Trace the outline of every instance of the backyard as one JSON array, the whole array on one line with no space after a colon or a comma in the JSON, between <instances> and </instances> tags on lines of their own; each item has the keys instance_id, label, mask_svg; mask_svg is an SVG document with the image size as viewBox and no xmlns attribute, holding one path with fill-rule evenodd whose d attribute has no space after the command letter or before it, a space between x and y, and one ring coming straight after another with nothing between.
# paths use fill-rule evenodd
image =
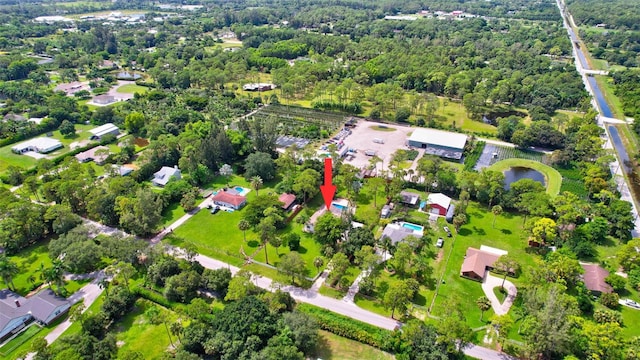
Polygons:
<instances>
[{"instance_id":1,"label":"backyard","mask_svg":"<svg viewBox=\"0 0 640 360\"><path fill-rule=\"evenodd\" d=\"M255 260L262 263L266 262L264 250L259 248L260 244L257 234L251 229L246 231L246 243L243 232L238 229L238 224L244 215L243 209L232 212L221 211L212 215L208 210L203 209L174 231L166 240L173 245L180 246L191 244L202 254L231 263L236 266L243 266L245 257L243 253L249 256L255 255ZM286 228L279 231L278 235L292 232L300 235L301 242L298 251L305 261L307 269L307 276L312 277L317 273L317 269L313 266L313 259L320 254L321 247L309 234L302 232L302 225L292 221ZM289 252L289 247L281 246L277 250L272 246L267 244L267 251L270 265L277 266L279 257ZM243 178L239 176L234 176L229 179L230 184L251 189L250 184ZM223 177L218 177L211 183L203 187L217 189L226 186L227 181ZM275 182L265 183L258 193L263 194L272 193ZM167 212L166 216L174 219L182 212L180 207L171 210L171 216ZM251 190L247 195L249 204L257 195L255 190ZM312 201L309 206L313 207L319 201ZM266 267L252 267L259 270ZM171 221L165 219L165 224Z\"/></svg>"}]
</instances>

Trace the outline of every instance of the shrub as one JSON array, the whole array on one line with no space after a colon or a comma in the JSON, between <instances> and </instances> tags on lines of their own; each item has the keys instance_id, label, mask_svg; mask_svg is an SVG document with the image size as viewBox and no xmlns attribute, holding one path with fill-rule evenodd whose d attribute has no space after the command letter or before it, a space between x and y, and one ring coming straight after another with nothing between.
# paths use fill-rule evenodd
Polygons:
<instances>
[{"instance_id":1,"label":"shrub","mask_svg":"<svg viewBox=\"0 0 640 360\"><path fill-rule=\"evenodd\" d=\"M399 347L399 332L382 329L317 307L307 304L301 304L297 306L297 310L306 314L315 319L318 323L321 329L325 330L344 337L376 347L383 350L395 352Z\"/></svg>"},{"instance_id":2,"label":"shrub","mask_svg":"<svg viewBox=\"0 0 640 360\"><path fill-rule=\"evenodd\" d=\"M600 297L599 302L603 305L611 309L615 309L619 307L619 298L618 294L614 293L603 293Z\"/></svg>"},{"instance_id":3,"label":"shrub","mask_svg":"<svg viewBox=\"0 0 640 360\"><path fill-rule=\"evenodd\" d=\"M483 152L486 143L482 141L478 141L472 151L465 157L464 162L464 170L467 171L472 171L475 166Z\"/></svg>"}]
</instances>

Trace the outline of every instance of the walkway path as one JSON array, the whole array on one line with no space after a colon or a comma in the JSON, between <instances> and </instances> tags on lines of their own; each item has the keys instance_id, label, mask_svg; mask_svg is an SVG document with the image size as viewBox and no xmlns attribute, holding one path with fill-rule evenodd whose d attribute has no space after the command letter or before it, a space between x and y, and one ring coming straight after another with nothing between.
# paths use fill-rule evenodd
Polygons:
<instances>
[{"instance_id":1,"label":"walkway path","mask_svg":"<svg viewBox=\"0 0 640 360\"><path fill-rule=\"evenodd\" d=\"M359 291L359 283L364 279L371 273L371 269L368 269L361 272L349 288L346 295L344 296L342 300L348 302L354 303L355 296ZM379 264L388 260L392 258L392 256L390 253L381 251L380 249L376 249L376 254L380 256Z\"/></svg>"},{"instance_id":2,"label":"walkway path","mask_svg":"<svg viewBox=\"0 0 640 360\"><path fill-rule=\"evenodd\" d=\"M502 315L507 314L515 299L517 294L517 289L514 284L507 280L504 283L504 287L507 291L508 295L503 303L500 303L493 290L494 288L502 286L503 279L492 275L487 271L484 279L482 283L482 288L486 296L490 301L495 314L499 316Z\"/></svg>"}]
</instances>

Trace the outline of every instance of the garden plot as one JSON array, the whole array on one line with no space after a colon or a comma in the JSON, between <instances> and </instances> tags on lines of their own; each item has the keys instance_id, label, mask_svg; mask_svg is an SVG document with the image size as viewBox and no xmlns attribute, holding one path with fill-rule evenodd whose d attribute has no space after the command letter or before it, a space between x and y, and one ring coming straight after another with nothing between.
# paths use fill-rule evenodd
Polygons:
<instances>
[{"instance_id":1,"label":"garden plot","mask_svg":"<svg viewBox=\"0 0 640 360\"><path fill-rule=\"evenodd\" d=\"M474 169L478 171L483 168L488 167L499 161L514 158L525 159L544 163L545 159L545 154L540 152L529 150L523 150L513 147L509 147L486 143L483 152L480 157L475 166Z\"/></svg>"},{"instance_id":2,"label":"garden plot","mask_svg":"<svg viewBox=\"0 0 640 360\"><path fill-rule=\"evenodd\" d=\"M326 131L328 135L342 127L346 121L346 116L340 113L328 112L311 109L290 106L276 105L271 105L262 108L253 115L253 118L257 120L264 120L270 118L275 117L283 133L289 135L295 135L303 137L299 135L301 128L315 126L321 131Z\"/></svg>"}]
</instances>

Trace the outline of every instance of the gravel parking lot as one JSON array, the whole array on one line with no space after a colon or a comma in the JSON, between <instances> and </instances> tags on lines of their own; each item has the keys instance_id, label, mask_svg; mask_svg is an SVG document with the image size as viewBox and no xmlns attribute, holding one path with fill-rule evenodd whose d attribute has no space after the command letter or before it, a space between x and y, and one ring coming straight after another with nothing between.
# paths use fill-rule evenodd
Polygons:
<instances>
[{"instance_id":1,"label":"gravel parking lot","mask_svg":"<svg viewBox=\"0 0 640 360\"><path fill-rule=\"evenodd\" d=\"M352 129L353 133L344 140L345 145L350 149L358 150L353 159L345 158L345 162L359 168L366 168L370 166L369 160L372 158L364 153L369 150L375 151L377 156L383 160L384 169L386 169L393 153L398 149L408 149L407 142L408 137L413 129L409 127L399 126L366 121L359 121L356 127ZM387 129L377 129L378 126L383 126ZM378 139L384 143L377 142Z\"/></svg>"}]
</instances>

